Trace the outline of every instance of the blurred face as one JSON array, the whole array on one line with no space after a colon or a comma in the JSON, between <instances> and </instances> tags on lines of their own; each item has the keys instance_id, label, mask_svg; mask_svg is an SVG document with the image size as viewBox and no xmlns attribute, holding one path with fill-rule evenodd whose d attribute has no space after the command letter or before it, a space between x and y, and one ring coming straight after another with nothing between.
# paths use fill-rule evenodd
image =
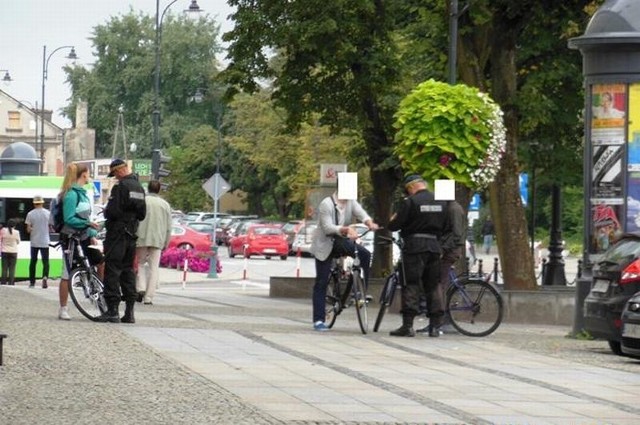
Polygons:
<instances>
[{"instance_id":1,"label":"blurred face","mask_svg":"<svg viewBox=\"0 0 640 425\"><path fill-rule=\"evenodd\" d=\"M78 179L77 181L78 185L83 186L89 181L89 172L87 171L83 173L82 173Z\"/></svg>"}]
</instances>

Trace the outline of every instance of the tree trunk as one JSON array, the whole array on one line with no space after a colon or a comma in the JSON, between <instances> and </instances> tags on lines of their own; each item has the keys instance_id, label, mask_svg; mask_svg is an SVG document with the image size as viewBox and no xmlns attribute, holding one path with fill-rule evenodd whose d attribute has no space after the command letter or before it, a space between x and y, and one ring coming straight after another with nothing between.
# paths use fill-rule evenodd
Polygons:
<instances>
[{"instance_id":1,"label":"tree trunk","mask_svg":"<svg viewBox=\"0 0 640 425\"><path fill-rule=\"evenodd\" d=\"M502 107L507 134L507 143L500 170L496 179L490 186L490 205L505 284L505 289L518 289L525 290L536 289L534 266L528 239L526 218L519 191L519 169L517 153L518 119L515 100L517 95L517 72L515 58L517 47L517 25L496 15L494 23L496 29L492 52L490 60L492 96Z\"/></svg>"},{"instance_id":2,"label":"tree trunk","mask_svg":"<svg viewBox=\"0 0 640 425\"><path fill-rule=\"evenodd\" d=\"M375 189L373 219L384 229L377 232L388 237L391 233L386 229L392 213L392 204L393 194L398 182L394 169L379 170L372 166L370 174L372 182ZM373 262L371 272L371 277L382 277L391 270L392 254L392 246L387 244L374 244L374 249Z\"/></svg>"}]
</instances>

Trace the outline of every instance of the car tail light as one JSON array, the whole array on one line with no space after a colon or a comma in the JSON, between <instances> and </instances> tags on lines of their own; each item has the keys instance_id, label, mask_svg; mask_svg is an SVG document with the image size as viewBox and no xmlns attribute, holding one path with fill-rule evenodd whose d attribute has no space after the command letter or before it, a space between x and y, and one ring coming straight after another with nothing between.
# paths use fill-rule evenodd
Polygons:
<instances>
[{"instance_id":1,"label":"car tail light","mask_svg":"<svg viewBox=\"0 0 640 425\"><path fill-rule=\"evenodd\" d=\"M621 285L627 284L635 282L640 281L640 259L636 259L623 270L620 282Z\"/></svg>"}]
</instances>

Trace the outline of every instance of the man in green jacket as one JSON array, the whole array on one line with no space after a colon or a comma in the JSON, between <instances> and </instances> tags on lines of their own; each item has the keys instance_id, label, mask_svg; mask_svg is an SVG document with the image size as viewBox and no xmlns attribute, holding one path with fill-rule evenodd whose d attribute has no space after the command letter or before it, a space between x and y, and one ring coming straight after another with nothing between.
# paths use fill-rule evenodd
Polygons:
<instances>
[{"instance_id":1,"label":"man in green jacket","mask_svg":"<svg viewBox=\"0 0 640 425\"><path fill-rule=\"evenodd\" d=\"M148 305L152 305L155 292L158 285L160 259L162 250L166 248L169 242L172 227L171 208L169 204L158 195L161 187L160 182L152 179L148 184L148 193L145 198L146 206L146 217L140 222L137 233L136 250L138 265L136 289L138 293L138 301Z\"/></svg>"}]
</instances>

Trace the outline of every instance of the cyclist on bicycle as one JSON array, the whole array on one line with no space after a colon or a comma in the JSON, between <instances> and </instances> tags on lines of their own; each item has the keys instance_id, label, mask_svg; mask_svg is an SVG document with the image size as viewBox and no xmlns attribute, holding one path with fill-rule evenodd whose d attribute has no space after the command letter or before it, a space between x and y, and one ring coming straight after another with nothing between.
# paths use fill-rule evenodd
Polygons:
<instances>
[{"instance_id":1,"label":"cyclist on bicycle","mask_svg":"<svg viewBox=\"0 0 640 425\"><path fill-rule=\"evenodd\" d=\"M439 336L438 329L442 323L444 313L442 300L436 300L441 296L438 286L440 278L440 262L441 248L439 240L448 224L448 216L445 201L436 201L432 192L428 191L426 181L419 175L410 175L404 181L405 192L409 195L401 203L396 213L392 216L388 226L389 230L394 231L399 230L404 242L403 257L405 274L404 278L405 284L402 293L402 313L403 319L402 326L390 332L391 336L413 337L416 333L413 327L414 317L419 314L420 293L427 294L433 301L428 306L431 329L428 336L435 337Z\"/></svg>"},{"instance_id":2,"label":"cyclist on bicycle","mask_svg":"<svg viewBox=\"0 0 640 425\"><path fill-rule=\"evenodd\" d=\"M375 230L379 227L356 200L339 200L336 192L321 201L318 207L318 225L314 232L310 251L315 256L316 276L313 292L313 317L314 329L318 331L328 331L329 329L324 322L325 318L325 302L327 287L332 265L332 259L345 255L354 256L355 250L355 241L358 237L357 231L348 225L354 218L364 223L371 230ZM368 282L371 254L366 248L358 246L358 256L364 275L365 288ZM337 236L349 238L345 241L344 252L336 252L333 238Z\"/></svg>"}]
</instances>

